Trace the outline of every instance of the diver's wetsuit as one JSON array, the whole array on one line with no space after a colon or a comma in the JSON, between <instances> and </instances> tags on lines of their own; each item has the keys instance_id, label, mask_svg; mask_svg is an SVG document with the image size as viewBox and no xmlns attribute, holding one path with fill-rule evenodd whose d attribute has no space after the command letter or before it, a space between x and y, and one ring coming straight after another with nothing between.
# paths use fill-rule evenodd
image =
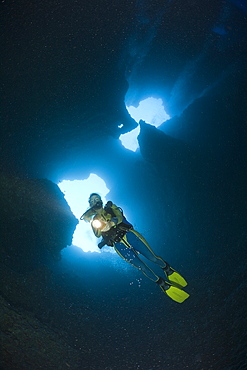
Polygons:
<instances>
[{"instance_id":1,"label":"diver's wetsuit","mask_svg":"<svg viewBox=\"0 0 247 370\"><path fill-rule=\"evenodd\" d=\"M94 234L98 237L102 236L102 240L98 245L101 249L104 245L108 245L114 247L117 253L126 261L138 269L147 277L158 285L165 294L178 303L184 302L190 295L181 289L187 285L187 281L165 261L154 253L143 236L136 231L133 227L125 218L121 209L109 201L104 207L101 199L99 195L95 193L91 193L89 200L90 208L82 215L80 219L91 222ZM160 266L169 281L169 283L161 277L155 274L153 270L139 257L141 255Z\"/></svg>"},{"instance_id":2,"label":"diver's wetsuit","mask_svg":"<svg viewBox=\"0 0 247 370\"><path fill-rule=\"evenodd\" d=\"M95 218L100 219L109 220L117 217L118 221L117 227L125 224L129 229L126 233L124 237L119 241L115 241L111 244L119 255L126 261L138 269L146 276L151 280L156 282L159 278L153 271L139 256L140 254L161 267L161 268L166 266L166 262L160 257L156 256L142 235L133 229L132 225L127 221L116 205L112 204L111 208L110 206L106 207L100 215L95 216ZM106 233L102 232L101 233L93 227L94 234L98 237L102 235L104 239ZM110 245L106 241L105 245L106 244Z\"/></svg>"},{"instance_id":3,"label":"diver's wetsuit","mask_svg":"<svg viewBox=\"0 0 247 370\"><path fill-rule=\"evenodd\" d=\"M143 242L145 239L136 231L132 229L132 230L128 232L122 241L114 244L114 248L119 255L125 260L138 269L146 276L153 281L157 281L158 277L153 271L139 256L140 254L161 267L165 267L166 263L162 259L161 257L156 256L149 246Z\"/></svg>"}]
</instances>

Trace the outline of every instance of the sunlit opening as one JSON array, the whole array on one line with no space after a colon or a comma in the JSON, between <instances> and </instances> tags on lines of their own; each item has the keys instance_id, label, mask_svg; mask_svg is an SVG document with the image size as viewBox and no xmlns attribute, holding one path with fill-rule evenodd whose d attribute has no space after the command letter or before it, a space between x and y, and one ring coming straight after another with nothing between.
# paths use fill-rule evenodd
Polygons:
<instances>
[{"instance_id":1,"label":"sunlit opening","mask_svg":"<svg viewBox=\"0 0 247 370\"><path fill-rule=\"evenodd\" d=\"M170 118L170 116L165 112L162 99L157 99L152 97L146 98L148 99L143 100L139 103L138 107L131 106L127 107L127 109L131 117L132 117L138 124L140 120L144 120L145 122L150 124L156 127L159 127L162 123Z\"/></svg>"},{"instance_id":2,"label":"sunlit opening","mask_svg":"<svg viewBox=\"0 0 247 370\"><path fill-rule=\"evenodd\" d=\"M156 127L158 127L164 122L171 117L166 113L164 108L162 99L158 99L150 97L144 100L139 103L138 107L130 106L126 106L127 109L130 115L138 124L140 120L144 120L147 124L148 123ZM120 139L124 147L130 150L135 151L139 148L139 146L137 138L140 132L140 128L139 126L132 131L122 135L120 135Z\"/></svg>"},{"instance_id":3,"label":"sunlit opening","mask_svg":"<svg viewBox=\"0 0 247 370\"><path fill-rule=\"evenodd\" d=\"M94 236L90 223L83 221L79 220L81 215L89 208L88 199L90 194L94 192L99 193L102 198L103 203L107 202L105 198L109 191L105 183L101 178L94 174L90 174L87 180L73 180L75 181L64 180L58 184L59 188L64 194L66 200L70 207L72 212L79 221L73 236L73 245L81 248L85 252L100 252L100 251L97 245L100 240Z\"/></svg>"},{"instance_id":4,"label":"sunlit opening","mask_svg":"<svg viewBox=\"0 0 247 370\"><path fill-rule=\"evenodd\" d=\"M140 126L138 125L135 129L131 131L124 134L120 135L120 140L123 146L127 149L132 150L130 151L135 151L139 148L139 144L137 138L140 132Z\"/></svg>"}]
</instances>

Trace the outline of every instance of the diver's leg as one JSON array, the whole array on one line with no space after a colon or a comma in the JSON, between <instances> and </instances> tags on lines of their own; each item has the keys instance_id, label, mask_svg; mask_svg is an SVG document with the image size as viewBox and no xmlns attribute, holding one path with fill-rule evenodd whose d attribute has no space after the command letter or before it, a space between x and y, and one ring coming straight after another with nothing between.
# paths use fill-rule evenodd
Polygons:
<instances>
[{"instance_id":1,"label":"diver's leg","mask_svg":"<svg viewBox=\"0 0 247 370\"><path fill-rule=\"evenodd\" d=\"M168 296L173 300L179 303L181 303L190 296L187 293L177 287L173 286L162 278L158 276L139 258L138 254L128 243L124 237L121 243L115 243L114 247L116 251L122 258L133 266L142 271L143 274L158 285L164 293Z\"/></svg>"},{"instance_id":2,"label":"diver's leg","mask_svg":"<svg viewBox=\"0 0 247 370\"><path fill-rule=\"evenodd\" d=\"M129 243L134 249L144 256L149 260L157 264L158 265L162 268L166 268L167 262L166 262L160 257L156 255L147 242L143 236L135 230L130 230L132 231L128 232L126 236Z\"/></svg>"},{"instance_id":3,"label":"diver's leg","mask_svg":"<svg viewBox=\"0 0 247 370\"><path fill-rule=\"evenodd\" d=\"M165 261L160 257L156 255L155 254L143 236L135 230L132 230L126 234L126 237L128 242L136 251L140 253L144 256L149 260L155 263L160 266L169 280L169 281L178 285L181 287L185 287L187 284L186 280L176 271Z\"/></svg>"},{"instance_id":4,"label":"diver's leg","mask_svg":"<svg viewBox=\"0 0 247 370\"><path fill-rule=\"evenodd\" d=\"M159 281L159 276L156 275L139 257L137 252L134 249L127 246L122 242L120 243L115 243L114 247L116 251L122 258L133 266L140 270L143 274L151 280L155 282Z\"/></svg>"}]
</instances>

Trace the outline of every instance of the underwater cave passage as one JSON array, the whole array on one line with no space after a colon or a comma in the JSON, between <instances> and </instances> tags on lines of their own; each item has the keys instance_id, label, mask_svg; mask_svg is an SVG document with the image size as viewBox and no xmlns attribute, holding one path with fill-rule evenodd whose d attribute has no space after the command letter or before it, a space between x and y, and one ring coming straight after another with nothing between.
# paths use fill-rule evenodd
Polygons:
<instances>
[{"instance_id":1,"label":"underwater cave passage","mask_svg":"<svg viewBox=\"0 0 247 370\"><path fill-rule=\"evenodd\" d=\"M90 223L84 221L80 221L81 215L89 208L88 199L90 194L94 192L98 193L101 195L103 203L105 203L105 197L110 191L107 187L103 179L95 174L91 174L88 178L84 180L65 180L61 181L58 185L60 189L64 194L66 200L71 209L72 212L79 221L73 236L72 244L80 248L85 252L100 252L100 251L97 245L99 241L94 235L92 231Z\"/></svg>"},{"instance_id":2,"label":"underwater cave passage","mask_svg":"<svg viewBox=\"0 0 247 370\"><path fill-rule=\"evenodd\" d=\"M146 99L141 101L137 107L131 105L126 107L130 115L138 124L140 120L144 120L147 124L148 123L156 127L158 127L164 122L171 118L165 111L162 99L150 97ZM139 134L140 130L139 124L135 129L125 134L120 135L120 140L123 146L127 149L132 151L136 151L139 147L137 138Z\"/></svg>"}]
</instances>

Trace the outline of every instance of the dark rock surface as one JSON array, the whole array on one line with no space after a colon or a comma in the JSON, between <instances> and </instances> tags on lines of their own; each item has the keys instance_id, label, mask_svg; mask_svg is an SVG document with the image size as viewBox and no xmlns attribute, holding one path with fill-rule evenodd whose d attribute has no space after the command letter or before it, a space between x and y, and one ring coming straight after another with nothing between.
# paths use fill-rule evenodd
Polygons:
<instances>
[{"instance_id":1,"label":"dark rock surface","mask_svg":"<svg viewBox=\"0 0 247 370\"><path fill-rule=\"evenodd\" d=\"M44 368L51 369L67 369L73 367L75 369L81 369L78 362L78 355L77 351L70 347L63 338L62 332L56 332L36 318L33 314L22 309L13 306L1 296L0 298L1 304L0 308L1 320L1 360L0 364L2 369L40 369Z\"/></svg>"},{"instance_id":2,"label":"dark rock surface","mask_svg":"<svg viewBox=\"0 0 247 370\"><path fill-rule=\"evenodd\" d=\"M1 369L36 369L47 368L66 369L71 368L80 369L78 360L83 358L73 347L73 343L68 338L65 322L75 334L77 328L70 321L74 314L68 308L71 304L70 299L63 296L64 292L63 284L55 282L51 271L46 265L50 260L59 259L61 250L71 244L73 233L78 222L72 213L58 186L50 181L37 179L24 179L2 175L0 178L1 259Z\"/></svg>"},{"instance_id":3,"label":"dark rock surface","mask_svg":"<svg viewBox=\"0 0 247 370\"><path fill-rule=\"evenodd\" d=\"M0 179L1 225L1 257L7 264L9 260L11 267L16 263L19 269L33 266L37 262L46 258L49 253L55 257L59 257L60 251L72 242L73 233L78 222L72 213L60 190L57 185L48 180L34 179L24 179L2 175L1 174Z\"/></svg>"},{"instance_id":4,"label":"dark rock surface","mask_svg":"<svg viewBox=\"0 0 247 370\"><path fill-rule=\"evenodd\" d=\"M1 369L40 369L44 368L51 369L55 368L60 369L76 369L87 368L90 353L88 343L90 335L86 334L94 328L88 326L87 315L86 298L83 299L85 306L79 305L80 309L76 307L76 297L67 290L64 276L60 281L56 281L51 270L43 265L30 272L16 272L1 263Z\"/></svg>"}]
</instances>

